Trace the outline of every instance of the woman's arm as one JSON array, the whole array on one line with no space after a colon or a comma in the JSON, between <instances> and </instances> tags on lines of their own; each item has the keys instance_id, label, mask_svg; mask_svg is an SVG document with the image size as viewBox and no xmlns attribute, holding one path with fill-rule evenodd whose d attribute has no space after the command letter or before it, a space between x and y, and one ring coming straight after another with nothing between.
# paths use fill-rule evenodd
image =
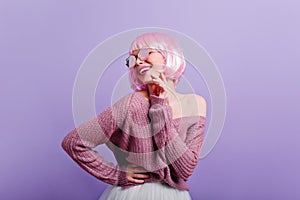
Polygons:
<instances>
[{"instance_id":1,"label":"woman's arm","mask_svg":"<svg viewBox=\"0 0 300 200\"><path fill-rule=\"evenodd\" d=\"M127 95L121 99L116 103L112 106L108 108L101 113L89 120L81 124L76 128L71 131L63 140L61 144L63 149L68 153L68 155L86 171L102 181L112 185L123 185L127 183L126 174L118 165L116 166L112 163L105 161L97 152L92 149L98 145L103 144L107 142L113 133L119 129L119 125L123 122L126 116L128 107L129 107L129 102L131 95Z\"/></svg>"},{"instance_id":2,"label":"woman's arm","mask_svg":"<svg viewBox=\"0 0 300 200\"><path fill-rule=\"evenodd\" d=\"M167 105L167 99L160 98L154 95L150 95L151 103L151 107L149 112L151 119L154 137L154 140L156 144L158 149L164 153L159 153L160 159L164 160L168 165L171 165L177 176L186 180L191 176L199 160L201 150L204 138L204 133L206 117L204 116L199 116L199 120L191 125L188 129L186 134L187 136L184 142L172 123L172 111L171 107Z\"/></svg>"}]
</instances>

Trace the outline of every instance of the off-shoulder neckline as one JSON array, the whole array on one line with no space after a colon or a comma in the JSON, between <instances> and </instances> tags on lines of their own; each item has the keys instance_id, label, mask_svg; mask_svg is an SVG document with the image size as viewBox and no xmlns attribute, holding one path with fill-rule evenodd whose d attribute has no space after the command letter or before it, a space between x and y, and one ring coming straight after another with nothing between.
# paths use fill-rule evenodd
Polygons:
<instances>
[{"instance_id":1,"label":"off-shoulder neckline","mask_svg":"<svg viewBox=\"0 0 300 200\"><path fill-rule=\"evenodd\" d=\"M194 118L196 118L197 120L197 118L205 120L206 118L205 116L199 115L194 115L190 116L184 116L173 118L172 120L176 121L179 120ZM136 94L136 96L137 96L141 99L143 100L141 101L148 103L148 105L150 104L150 100L145 97L141 94L136 91L132 94Z\"/></svg>"}]
</instances>

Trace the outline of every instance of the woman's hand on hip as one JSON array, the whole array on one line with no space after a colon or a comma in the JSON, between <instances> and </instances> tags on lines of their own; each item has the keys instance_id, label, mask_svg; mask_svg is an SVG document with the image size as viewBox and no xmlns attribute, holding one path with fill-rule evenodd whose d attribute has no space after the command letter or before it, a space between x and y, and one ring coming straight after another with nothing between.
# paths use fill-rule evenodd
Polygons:
<instances>
[{"instance_id":1,"label":"woman's hand on hip","mask_svg":"<svg viewBox=\"0 0 300 200\"><path fill-rule=\"evenodd\" d=\"M133 164L128 164L128 166L126 168L126 177L129 182L137 183L140 184L144 183L144 179L146 179L150 177L147 173L146 175L147 171L144 168Z\"/></svg>"}]
</instances>

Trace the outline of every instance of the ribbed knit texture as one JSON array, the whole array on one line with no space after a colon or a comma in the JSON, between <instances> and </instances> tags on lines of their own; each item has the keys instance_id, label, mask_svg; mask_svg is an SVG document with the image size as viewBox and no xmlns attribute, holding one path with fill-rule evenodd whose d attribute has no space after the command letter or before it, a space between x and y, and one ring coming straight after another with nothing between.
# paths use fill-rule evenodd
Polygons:
<instances>
[{"instance_id":1,"label":"ribbed knit texture","mask_svg":"<svg viewBox=\"0 0 300 200\"><path fill-rule=\"evenodd\" d=\"M150 95L150 102L139 93L133 92L120 99L114 104L93 118L86 121L70 132L62 141L62 147L70 156L74 160L86 171L102 181L112 185L117 185L126 188L138 185L127 181L126 176L125 169L128 164L132 163L143 167L149 171L150 178L145 180L145 182L155 182L160 181L172 187L182 190L190 190L186 182L192 174L199 160L200 153L204 138L204 134L206 118L203 116L188 116L172 119L172 111L171 107L167 105L167 99L163 99L154 95ZM118 163L117 167L112 163L105 161L93 148L101 144L106 144L113 152Z\"/></svg>"}]
</instances>

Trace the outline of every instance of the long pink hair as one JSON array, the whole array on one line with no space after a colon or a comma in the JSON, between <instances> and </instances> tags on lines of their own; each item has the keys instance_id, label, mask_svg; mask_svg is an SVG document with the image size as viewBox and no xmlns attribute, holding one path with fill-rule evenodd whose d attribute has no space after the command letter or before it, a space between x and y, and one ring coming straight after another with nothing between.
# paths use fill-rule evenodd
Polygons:
<instances>
[{"instance_id":1,"label":"long pink hair","mask_svg":"<svg viewBox=\"0 0 300 200\"><path fill-rule=\"evenodd\" d=\"M181 49L175 40L164 34L160 33L147 33L137 37L132 43L129 52L131 55L134 50L138 50L144 48L151 48L161 50L162 54L166 61L165 66L166 64L166 69L165 74L167 78L173 79L175 87L179 81L185 70L186 64L183 53ZM133 68L130 69L130 74L129 78L131 83L131 88L136 91L146 89L147 85L140 81L136 76Z\"/></svg>"}]
</instances>

